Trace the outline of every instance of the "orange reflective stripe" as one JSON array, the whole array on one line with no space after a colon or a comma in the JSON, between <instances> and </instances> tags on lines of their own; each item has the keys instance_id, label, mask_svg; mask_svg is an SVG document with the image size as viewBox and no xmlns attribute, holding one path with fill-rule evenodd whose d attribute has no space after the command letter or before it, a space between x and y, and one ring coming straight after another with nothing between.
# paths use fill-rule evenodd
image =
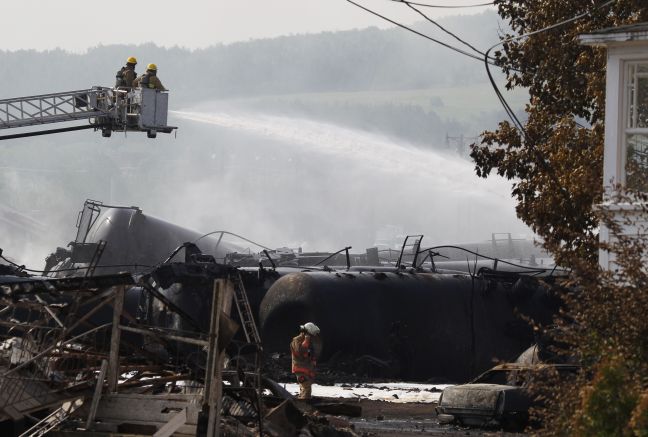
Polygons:
<instances>
[{"instance_id":1,"label":"orange reflective stripe","mask_svg":"<svg viewBox=\"0 0 648 437\"><path fill-rule=\"evenodd\" d=\"M310 369L294 365L293 365L292 369L292 373L302 373L312 378L316 377L315 376L315 371L312 369Z\"/></svg>"}]
</instances>

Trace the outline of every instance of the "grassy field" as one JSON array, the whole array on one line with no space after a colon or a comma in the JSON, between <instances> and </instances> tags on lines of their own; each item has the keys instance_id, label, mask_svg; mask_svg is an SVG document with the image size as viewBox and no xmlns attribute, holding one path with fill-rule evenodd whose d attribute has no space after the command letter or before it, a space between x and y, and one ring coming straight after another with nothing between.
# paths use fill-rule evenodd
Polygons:
<instances>
[{"instance_id":1,"label":"grassy field","mask_svg":"<svg viewBox=\"0 0 648 437\"><path fill-rule=\"evenodd\" d=\"M404 90L311 93L276 95L234 100L243 104L251 104L260 103L271 106L273 102L285 104L299 102L305 104L315 105L319 104L330 105L342 104L371 106L388 104L417 106L427 111L433 111L444 120L468 121L483 114L503 110L492 88L486 84L476 84L468 86L446 87ZM526 94L522 91L506 92L505 96L510 105L516 110L522 110L526 101Z\"/></svg>"}]
</instances>

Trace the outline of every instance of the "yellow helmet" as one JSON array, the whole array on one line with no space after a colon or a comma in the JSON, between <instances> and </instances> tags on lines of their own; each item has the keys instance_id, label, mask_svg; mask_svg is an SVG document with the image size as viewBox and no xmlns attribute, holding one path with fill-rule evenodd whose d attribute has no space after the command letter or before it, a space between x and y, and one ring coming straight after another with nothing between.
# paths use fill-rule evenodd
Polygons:
<instances>
[{"instance_id":1,"label":"yellow helmet","mask_svg":"<svg viewBox=\"0 0 648 437\"><path fill-rule=\"evenodd\" d=\"M157 67L156 64L151 63L147 65L147 70L157 71Z\"/></svg>"},{"instance_id":2,"label":"yellow helmet","mask_svg":"<svg viewBox=\"0 0 648 437\"><path fill-rule=\"evenodd\" d=\"M135 57L132 56L127 59L127 63L133 64L137 64L137 61Z\"/></svg>"}]
</instances>

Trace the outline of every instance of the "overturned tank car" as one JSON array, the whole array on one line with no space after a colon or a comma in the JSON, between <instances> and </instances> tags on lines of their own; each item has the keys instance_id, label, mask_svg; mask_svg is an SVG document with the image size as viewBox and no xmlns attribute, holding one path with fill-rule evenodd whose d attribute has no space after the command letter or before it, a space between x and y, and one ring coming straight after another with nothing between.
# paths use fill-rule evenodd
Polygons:
<instances>
[{"instance_id":1,"label":"overturned tank car","mask_svg":"<svg viewBox=\"0 0 648 437\"><path fill-rule=\"evenodd\" d=\"M333 254L271 254L264 249L264 256L254 257L241 248L219 237L206 236L143 214L139 208L106 206L99 202L87 201L77 223L77 236L68 249L59 249L46 261L50 276L89 276L129 271L138 277L138 285L127 292L126 307L136 319L166 328L204 330L209 320L202 302L210 295L213 279L226 271L241 279L266 352L287 352L290 340L300 324L310 320L321 326L324 345L323 361L334 367L343 360L351 361L350 370L403 379L426 380L432 377L454 381L465 381L488 369L498 360L510 361L535 341L529 320L547 326L560 305L549 289L552 276L541 279L546 270L534 262L529 266L516 266L492 259L463 264L438 258L452 258L440 253L440 247L420 249L422 236L416 236L410 246L406 238L398 258L381 258L377 249L367 249L367 255L351 255L347 248Z\"/></svg>"},{"instance_id":2,"label":"overturned tank car","mask_svg":"<svg viewBox=\"0 0 648 437\"><path fill-rule=\"evenodd\" d=\"M411 271L378 272L369 270L344 272L328 271L292 273L279 278L266 293L260 308L260 328L266 352L284 351L299 325L307 321L315 322L320 328L324 346L323 360L334 360L344 356L377 358L372 362L387 364L388 369L379 369L381 375L413 380L426 380L433 377L456 381L464 381L488 369L498 360L512 360L535 339L528 318L540 324L549 324L559 305L548 288L537 279L520 274L483 269L477 274L448 274Z\"/></svg>"}]
</instances>

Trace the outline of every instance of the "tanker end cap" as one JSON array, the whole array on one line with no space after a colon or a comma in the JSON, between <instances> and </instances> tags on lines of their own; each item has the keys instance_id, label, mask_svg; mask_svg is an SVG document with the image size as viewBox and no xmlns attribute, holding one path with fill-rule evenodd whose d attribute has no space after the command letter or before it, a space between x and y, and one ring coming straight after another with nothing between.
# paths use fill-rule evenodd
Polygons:
<instances>
[{"instance_id":1,"label":"tanker end cap","mask_svg":"<svg viewBox=\"0 0 648 437\"><path fill-rule=\"evenodd\" d=\"M305 324L300 326L300 330L306 332L311 335L317 335L321 332L318 326L311 322L309 322Z\"/></svg>"}]
</instances>

